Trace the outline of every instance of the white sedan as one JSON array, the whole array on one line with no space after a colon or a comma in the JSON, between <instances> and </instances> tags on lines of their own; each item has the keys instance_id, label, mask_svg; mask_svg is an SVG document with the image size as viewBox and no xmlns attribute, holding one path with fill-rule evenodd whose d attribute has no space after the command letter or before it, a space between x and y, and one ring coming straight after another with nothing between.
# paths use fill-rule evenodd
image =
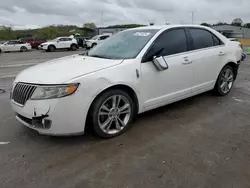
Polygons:
<instances>
[{"instance_id":1,"label":"white sedan","mask_svg":"<svg viewBox=\"0 0 250 188\"><path fill-rule=\"evenodd\" d=\"M136 114L141 113L211 90L222 96L227 95L231 90L238 73L239 61L238 52L242 51L239 45L233 43L216 31L206 27L190 25L166 25L164 26L155 26L130 29L119 33L108 39L88 52L88 54L74 55L37 65L22 72L15 79L11 93L11 101L12 107L16 114L16 119L24 125L37 131L41 134L52 135L68 135L83 134L87 125L92 126L97 135L104 138L112 138L127 130Z\"/></svg>"},{"instance_id":2,"label":"white sedan","mask_svg":"<svg viewBox=\"0 0 250 188\"><path fill-rule=\"evenodd\" d=\"M4 44L0 44L0 53L3 52L9 52L16 51L25 52L29 50L31 50L31 46L30 44L19 41L10 41L6 42L2 43Z\"/></svg>"}]
</instances>

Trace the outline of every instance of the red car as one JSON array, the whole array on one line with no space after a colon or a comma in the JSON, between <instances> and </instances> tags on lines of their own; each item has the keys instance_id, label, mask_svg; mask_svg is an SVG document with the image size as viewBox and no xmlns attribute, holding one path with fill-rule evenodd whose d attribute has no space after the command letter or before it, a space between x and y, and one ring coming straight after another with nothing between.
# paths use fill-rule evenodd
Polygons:
<instances>
[{"instance_id":1,"label":"red car","mask_svg":"<svg viewBox=\"0 0 250 188\"><path fill-rule=\"evenodd\" d=\"M35 38L31 37L27 37L29 38L23 38L19 39L20 41L29 43L30 44L32 48L34 48L38 49L38 46L47 41L48 40Z\"/></svg>"}]
</instances>

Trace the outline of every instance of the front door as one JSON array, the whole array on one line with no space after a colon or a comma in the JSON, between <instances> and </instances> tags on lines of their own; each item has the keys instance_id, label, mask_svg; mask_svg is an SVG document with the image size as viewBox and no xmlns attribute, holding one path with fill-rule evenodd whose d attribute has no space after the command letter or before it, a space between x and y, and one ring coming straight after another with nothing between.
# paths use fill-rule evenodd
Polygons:
<instances>
[{"instance_id":1,"label":"front door","mask_svg":"<svg viewBox=\"0 0 250 188\"><path fill-rule=\"evenodd\" d=\"M141 81L141 95L143 96L144 106L145 110L154 108L170 103L179 99L184 98L190 94L192 85L193 75L193 68L192 61L188 55L189 47L186 32L184 28L178 28L165 31L157 38L152 46L144 58L146 57L145 61L141 65L142 80ZM168 69L163 71L159 71L155 66L152 61L152 56L163 56L166 61L168 65Z\"/></svg>"},{"instance_id":2,"label":"front door","mask_svg":"<svg viewBox=\"0 0 250 188\"><path fill-rule=\"evenodd\" d=\"M65 47L65 39L64 38L60 38L57 42L56 47L58 49L66 48Z\"/></svg>"}]
</instances>

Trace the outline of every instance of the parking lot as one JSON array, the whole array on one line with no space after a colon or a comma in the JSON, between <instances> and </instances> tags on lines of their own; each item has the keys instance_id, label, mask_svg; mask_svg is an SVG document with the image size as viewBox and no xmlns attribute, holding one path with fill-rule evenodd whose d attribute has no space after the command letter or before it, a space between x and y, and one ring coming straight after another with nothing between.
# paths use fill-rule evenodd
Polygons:
<instances>
[{"instance_id":1,"label":"parking lot","mask_svg":"<svg viewBox=\"0 0 250 188\"><path fill-rule=\"evenodd\" d=\"M210 92L139 115L130 130L121 136L110 140L102 140L93 136L89 133L83 136L71 137L57 137L41 136L16 122L10 106L9 93L13 79L18 72L32 65L56 58L82 52L82 50L76 52L67 51L50 53L35 51L24 53L5 53L0 55L0 89L7 91L0 96L0 188L24 187L28 188L41 187L45 188L68 187L84 188L90 187L101 188L110 187L119 188L144 187L151 188L182 187L227 188L232 187L243 188L250 187L250 118L249 114L250 108L250 56L243 62L240 68L238 78L231 93L225 97L216 97Z\"/></svg>"}]
</instances>

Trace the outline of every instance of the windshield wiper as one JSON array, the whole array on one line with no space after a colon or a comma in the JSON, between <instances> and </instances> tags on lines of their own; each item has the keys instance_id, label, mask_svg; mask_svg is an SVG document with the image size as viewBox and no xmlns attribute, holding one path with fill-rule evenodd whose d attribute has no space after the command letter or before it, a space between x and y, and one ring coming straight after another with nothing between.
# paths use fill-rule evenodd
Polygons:
<instances>
[{"instance_id":1,"label":"windshield wiper","mask_svg":"<svg viewBox=\"0 0 250 188\"><path fill-rule=\"evenodd\" d=\"M111 58L98 55L90 55L90 57L93 57L107 59L113 59Z\"/></svg>"},{"instance_id":2,"label":"windshield wiper","mask_svg":"<svg viewBox=\"0 0 250 188\"><path fill-rule=\"evenodd\" d=\"M84 56L88 56L88 51L85 52L78 55Z\"/></svg>"}]
</instances>

